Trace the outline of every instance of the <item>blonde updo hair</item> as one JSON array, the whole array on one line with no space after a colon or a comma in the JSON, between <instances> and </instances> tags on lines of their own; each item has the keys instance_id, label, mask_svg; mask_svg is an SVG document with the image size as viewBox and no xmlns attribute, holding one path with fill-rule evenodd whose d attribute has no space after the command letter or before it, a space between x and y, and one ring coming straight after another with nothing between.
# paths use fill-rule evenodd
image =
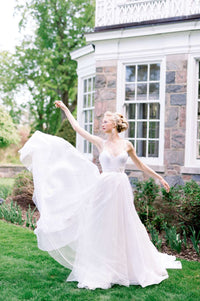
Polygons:
<instances>
[{"instance_id":1,"label":"blonde updo hair","mask_svg":"<svg viewBox=\"0 0 200 301\"><path fill-rule=\"evenodd\" d=\"M120 133L128 129L128 124L127 120L122 114L118 113L117 112L113 113L109 111L105 112L104 116L107 116L112 118L116 126L117 132Z\"/></svg>"}]
</instances>

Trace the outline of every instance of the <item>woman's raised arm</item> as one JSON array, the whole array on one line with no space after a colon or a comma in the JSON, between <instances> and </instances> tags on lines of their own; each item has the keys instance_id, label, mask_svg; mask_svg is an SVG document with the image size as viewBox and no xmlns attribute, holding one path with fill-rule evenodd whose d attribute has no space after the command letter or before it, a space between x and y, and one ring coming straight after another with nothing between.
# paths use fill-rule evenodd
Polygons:
<instances>
[{"instance_id":1,"label":"woman's raised arm","mask_svg":"<svg viewBox=\"0 0 200 301\"><path fill-rule=\"evenodd\" d=\"M129 155L130 156L132 160L139 169L143 171L150 176L154 178L157 178L164 187L167 192L169 192L170 188L169 184L165 181L163 177L156 173L156 172L141 161L136 154L136 152L131 142L129 142L127 143L128 147L128 151Z\"/></svg>"},{"instance_id":2,"label":"woman's raised arm","mask_svg":"<svg viewBox=\"0 0 200 301\"><path fill-rule=\"evenodd\" d=\"M71 125L73 129L85 139L92 143L93 144L100 150L101 150L102 144L102 138L99 137L91 134L82 128L77 121L73 116L69 110L62 101L55 101L55 105L57 108L61 108L64 112Z\"/></svg>"}]
</instances>

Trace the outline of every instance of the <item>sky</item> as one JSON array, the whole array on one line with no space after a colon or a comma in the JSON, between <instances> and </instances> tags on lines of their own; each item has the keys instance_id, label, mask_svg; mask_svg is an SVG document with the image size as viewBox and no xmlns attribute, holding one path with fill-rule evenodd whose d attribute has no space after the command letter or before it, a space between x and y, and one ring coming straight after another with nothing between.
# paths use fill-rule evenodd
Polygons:
<instances>
[{"instance_id":1,"label":"sky","mask_svg":"<svg viewBox=\"0 0 200 301\"><path fill-rule=\"evenodd\" d=\"M18 38L19 39L20 35L18 29L18 27L19 17L15 17L13 16L14 12L14 8L16 4L16 0L0 0L0 50L8 50L12 52L14 51L14 47L17 43Z\"/></svg>"}]
</instances>

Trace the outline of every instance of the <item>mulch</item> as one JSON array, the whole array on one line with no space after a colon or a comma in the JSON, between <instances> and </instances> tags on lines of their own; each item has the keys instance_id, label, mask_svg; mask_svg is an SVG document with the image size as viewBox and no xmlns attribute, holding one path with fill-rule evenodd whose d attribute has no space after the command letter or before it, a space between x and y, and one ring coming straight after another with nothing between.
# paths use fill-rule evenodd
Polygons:
<instances>
[{"instance_id":1,"label":"mulch","mask_svg":"<svg viewBox=\"0 0 200 301\"><path fill-rule=\"evenodd\" d=\"M193 247L192 243L191 243L189 239L187 242L187 247L186 249L184 245L182 245L182 249L180 253L178 253L174 250L173 250L168 246L165 244L165 240L163 236L162 242L163 240L162 246L160 251L163 253L166 253L170 255L173 255L180 259L184 259L190 261L195 261L200 262L200 257L196 252ZM12 200L18 204L21 208L22 212L22 216L25 221L26 219L26 213L29 207L29 204L24 200L26 199L20 196L15 196L17 197L12 197ZM39 219L40 215L38 210L36 209L33 215L33 220L36 219L36 221ZM32 202L30 202L30 203L31 210L34 210L35 206L36 205ZM6 201L7 203L11 201L9 198ZM24 223L23 227L26 227Z\"/></svg>"}]
</instances>

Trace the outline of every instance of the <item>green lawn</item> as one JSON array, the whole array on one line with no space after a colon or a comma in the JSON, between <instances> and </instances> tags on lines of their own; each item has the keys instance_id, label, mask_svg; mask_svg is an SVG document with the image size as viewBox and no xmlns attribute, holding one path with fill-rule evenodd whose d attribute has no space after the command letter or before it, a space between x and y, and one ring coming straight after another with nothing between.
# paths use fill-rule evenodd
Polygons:
<instances>
[{"instance_id":1,"label":"green lawn","mask_svg":"<svg viewBox=\"0 0 200 301\"><path fill-rule=\"evenodd\" d=\"M200 282L200 263L196 262L190 262L182 260L183 270L169 270L169 278L160 284L144 288L137 286L124 287L117 285L108 290L97 289L93 291L77 288L77 283L68 283L65 281L70 271L66 269L53 260L46 252L40 251L37 247L36 237L31 230L25 229L5 222L0 219L0 300L8 301L23 300L46 301L56 300L65 301L84 301L88 300L95 301L99 300L119 301L117 300L127 301L136 300L141 301L145 300L150 301L163 301L167 300L184 301L200 300L199 286Z\"/></svg>"}]
</instances>

